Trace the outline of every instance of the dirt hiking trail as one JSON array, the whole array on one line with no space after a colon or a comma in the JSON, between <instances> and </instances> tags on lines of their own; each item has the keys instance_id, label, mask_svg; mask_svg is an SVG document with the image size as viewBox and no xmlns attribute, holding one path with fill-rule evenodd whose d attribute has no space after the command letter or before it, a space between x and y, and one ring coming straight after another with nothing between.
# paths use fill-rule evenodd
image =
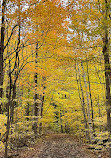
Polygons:
<instances>
[{"instance_id":1,"label":"dirt hiking trail","mask_svg":"<svg viewBox=\"0 0 111 158\"><path fill-rule=\"evenodd\" d=\"M89 150L88 151L88 146L82 143L81 145L78 140L71 136L64 134L51 134L40 138L37 142L36 144L30 145L27 147L21 148L23 149L18 149L17 155L16 153L14 157L14 152L10 154L9 158L98 158L98 155L101 158L107 158L107 155L104 154L104 155L98 152L99 153L94 153Z\"/></svg>"}]
</instances>

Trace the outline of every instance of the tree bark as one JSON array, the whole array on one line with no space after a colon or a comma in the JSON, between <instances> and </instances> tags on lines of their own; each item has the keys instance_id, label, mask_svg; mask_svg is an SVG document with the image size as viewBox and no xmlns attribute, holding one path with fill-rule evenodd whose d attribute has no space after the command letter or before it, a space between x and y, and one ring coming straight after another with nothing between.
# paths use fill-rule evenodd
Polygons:
<instances>
[{"instance_id":1,"label":"tree bark","mask_svg":"<svg viewBox=\"0 0 111 158\"><path fill-rule=\"evenodd\" d=\"M11 125L13 123L14 109L16 105L16 100L15 102L16 96L16 83L15 83L12 88L13 91L11 92L13 92L12 97L12 103L10 109L10 117Z\"/></svg>"},{"instance_id":2,"label":"tree bark","mask_svg":"<svg viewBox=\"0 0 111 158\"><path fill-rule=\"evenodd\" d=\"M4 77L3 68L3 59L4 49L4 45L5 31L5 12L6 4L6 0L3 0L2 7L2 16L1 29L1 33L0 48L0 98L4 97L3 96L3 81ZM2 102L0 105L0 115L2 112Z\"/></svg>"},{"instance_id":3,"label":"tree bark","mask_svg":"<svg viewBox=\"0 0 111 158\"><path fill-rule=\"evenodd\" d=\"M46 86L45 85L46 77L41 78L43 79L43 85L42 83L43 89L43 95L41 97L41 104L40 115L41 119L43 115L43 110L44 102L45 92ZM39 125L39 134L43 133L42 132L42 121Z\"/></svg>"},{"instance_id":4,"label":"tree bark","mask_svg":"<svg viewBox=\"0 0 111 158\"><path fill-rule=\"evenodd\" d=\"M81 61L81 65L83 72L83 78L85 86L86 92L87 108L88 115L88 119L89 130L90 136L90 141L91 141L93 137L92 130L92 123L90 111L89 97L89 96L87 83L86 80L86 74L84 70L84 67ZM79 71L80 71L80 70L79 69Z\"/></svg>"},{"instance_id":5,"label":"tree bark","mask_svg":"<svg viewBox=\"0 0 111 158\"><path fill-rule=\"evenodd\" d=\"M19 57L19 51L18 50L20 42L20 38L21 34L20 35L21 31L21 28L19 24L18 33L18 41L16 51L16 55L15 64L13 70L10 72L12 76L13 71L14 73L15 79L13 83L12 82L13 87L12 85L13 93L12 98L11 103L12 101L11 105L10 110L10 120L12 124L13 122L14 108L16 104L16 100L15 102L16 96L16 83L18 78L19 64L20 64ZM19 17L20 19L20 14Z\"/></svg>"},{"instance_id":6,"label":"tree bark","mask_svg":"<svg viewBox=\"0 0 111 158\"><path fill-rule=\"evenodd\" d=\"M79 68L77 72L77 68L76 67L77 67L75 63L75 65L76 75L76 79L77 83L79 96L82 108L83 115L84 119L85 128L86 132L86 138L90 143L90 138L88 129L87 116L86 118L87 113L86 115L85 102L84 95L82 86L81 82L80 73ZM79 89L79 85L80 83L80 87ZM81 89L81 93L80 95L80 91ZM79 75L79 80L78 78ZM78 71L78 75L77 73ZM82 94L82 98L81 96Z\"/></svg>"},{"instance_id":7,"label":"tree bark","mask_svg":"<svg viewBox=\"0 0 111 158\"><path fill-rule=\"evenodd\" d=\"M34 116L36 116L34 119L34 123L32 127L32 128L34 132L35 137L37 137L38 122L39 110L39 106L38 99L39 101L39 96L37 92L37 85L38 77L38 73L36 72L34 76L35 88L34 102ZM35 68L37 71L38 63L38 44L37 42L36 47L35 61Z\"/></svg>"},{"instance_id":8,"label":"tree bark","mask_svg":"<svg viewBox=\"0 0 111 158\"><path fill-rule=\"evenodd\" d=\"M5 141L6 139L5 148L5 158L8 158L8 150L7 152L8 146L8 142L10 127L10 108L12 103L11 98L12 85L11 72L10 59L9 62L9 93L7 89L7 93L8 103L6 104L7 108L6 106L7 112L7 119L6 132L6 138Z\"/></svg>"},{"instance_id":9,"label":"tree bark","mask_svg":"<svg viewBox=\"0 0 111 158\"><path fill-rule=\"evenodd\" d=\"M105 76L106 90L106 100L107 114L107 126L109 133L109 143L111 143L110 137L111 135L111 104L110 89L110 78L111 74L110 76L111 72L110 65L109 57L108 48L108 35L106 32L105 37L105 38L103 50L104 59L105 69ZM110 145L109 152L109 157L111 158L111 147Z\"/></svg>"},{"instance_id":10,"label":"tree bark","mask_svg":"<svg viewBox=\"0 0 111 158\"><path fill-rule=\"evenodd\" d=\"M60 108L60 132L63 133L63 125L62 120L63 112ZM70 133L70 130L69 131Z\"/></svg>"},{"instance_id":11,"label":"tree bark","mask_svg":"<svg viewBox=\"0 0 111 158\"><path fill-rule=\"evenodd\" d=\"M109 49L109 45L108 32L108 27L106 21L108 21L108 15L109 5L107 0L105 0L105 15L103 24L104 28L104 32L103 43L103 50L102 50L104 57L105 74L106 92L106 99L107 115L107 126L109 134L109 140L108 138L109 144L109 158L111 158L111 138L110 140L111 134L111 103L110 90L110 86L111 72L110 61L108 47Z\"/></svg>"},{"instance_id":12,"label":"tree bark","mask_svg":"<svg viewBox=\"0 0 111 158\"><path fill-rule=\"evenodd\" d=\"M30 112L29 107L30 107L29 102L27 102L26 111L26 116L30 116L29 115ZM30 92L30 88L28 88L28 98L29 100ZM29 118L27 117L26 120L29 121Z\"/></svg>"},{"instance_id":13,"label":"tree bark","mask_svg":"<svg viewBox=\"0 0 111 158\"><path fill-rule=\"evenodd\" d=\"M91 109L91 115L92 123L93 133L95 136L95 130L94 119L94 115L93 104L92 100L91 87L90 82L89 73L88 60L87 63L87 74L88 78L89 92L90 99Z\"/></svg>"}]
</instances>

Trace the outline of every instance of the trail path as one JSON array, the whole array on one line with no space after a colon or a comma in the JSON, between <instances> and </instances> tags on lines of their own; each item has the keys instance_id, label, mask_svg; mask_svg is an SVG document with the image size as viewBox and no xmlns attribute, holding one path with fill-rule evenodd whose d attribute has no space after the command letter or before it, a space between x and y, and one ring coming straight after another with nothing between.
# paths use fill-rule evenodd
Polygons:
<instances>
[{"instance_id":1,"label":"trail path","mask_svg":"<svg viewBox=\"0 0 111 158\"><path fill-rule=\"evenodd\" d=\"M19 151L19 156L16 156L16 158L97 158L97 156L93 154L88 150L86 145L85 144L80 145L80 143L72 137L68 135L60 134L52 134L47 136L43 139L40 141L35 145L30 146L29 149L23 149Z\"/></svg>"},{"instance_id":2,"label":"trail path","mask_svg":"<svg viewBox=\"0 0 111 158\"><path fill-rule=\"evenodd\" d=\"M41 151L37 157L36 155L32 158L92 158L92 156L94 157L94 155L88 155L90 154L87 152L86 151L86 146L80 146L80 144L71 137L70 137L63 135L54 135L56 136L51 136L53 137L48 140L50 141L46 141L44 145L41 149Z\"/></svg>"},{"instance_id":3,"label":"trail path","mask_svg":"<svg viewBox=\"0 0 111 158\"><path fill-rule=\"evenodd\" d=\"M80 145L79 141L73 137L65 134L52 134L45 136L38 140L36 144L30 145L29 147L20 149L18 151L18 156L10 156L10 158L98 158L98 156L96 156L100 154L94 154L89 150L87 149L87 145L83 144L83 143ZM107 156L105 155L103 156L100 157L102 158L107 158ZM15 153L13 152L11 155L12 155Z\"/></svg>"}]
</instances>

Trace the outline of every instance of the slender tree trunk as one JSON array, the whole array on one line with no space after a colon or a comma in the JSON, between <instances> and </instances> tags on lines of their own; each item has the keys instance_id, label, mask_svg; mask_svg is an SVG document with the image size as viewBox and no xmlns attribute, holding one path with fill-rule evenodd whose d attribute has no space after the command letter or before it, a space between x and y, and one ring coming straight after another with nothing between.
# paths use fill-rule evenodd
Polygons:
<instances>
[{"instance_id":1,"label":"slender tree trunk","mask_svg":"<svg viewBox=\"0 0 111 158\"><path fill-rule=\"evenodd\" d=\"M35 137L37 137L38 122L39 110L39 106L38 99L39 101L39 96L37 92L37 87L38 73L36 72L34 77L35 85L35 89L34 102L34 116L36 116L36 118L34 118L34 123L32 127L32 128L34 132ZM36 48L35 61L35 68L37 71L38 63L38 44L37 42Z\"/></svg>"},{"instance_id":2,"label":"slender tree trunk","mask_svg":"<svg viewBox=\"0 0 111 158\"><path fill-rule=\"evenodd\" d=\"M16 105L16 100L15 102L16 96L16 82L13 86L13 87L12 91L13 89L12 93L13 91L12 98L12 102L11 100L12 104L11 102L10 113L10 119L11 125L13 123L14 109Z\"/></svg>"},{"instance_id":3,"label":"slender tree trunk","mask_svg":"<svg viewBox=\"0 0 111 158\"><path fill-rule=\"evenodd\" d=\"M41 120L43 115L43 110L44 100L44 96L41 95L41 103L40 114ZM39 134L42 134L42 122L40 122L39 127Z\"/></svg>"},{"instance_id":4,"label":"slender tree trunk","mask_svg":"<svg viewBox=\"0 0 111 158\"><path fill-rule=\"evenodd\" d=\"M84 93L83 93L82 84L81 84L80 71L79 70L77 71L77 68L76 67L77 67L75 63L75 70L76 70L76 81L77 81L77 86L78 86L79 99L80 98L81 106L82 106L83 117L84 117L85 130L86 129L86 138L90 142L90 136L89 136L89 131L88 131L88 123L87 124L86 109L85 109L85 99L84 99ZM80 84L80 88L79 88L79 84ZM81 94L80 94L80 90L81 90ZM79 76L79 79L78 79L78 76ZM82 97L81 97L81 94L82 94ZM78 72L78 73L77 73Z\"/></svg>"},{"instance_id":5,"label":"slender tree trunk","mask_svg":"<svg viewBox=\"0 0 111 158\"><path fill-rule=\"evenodd\" d=\"M26 111L26 116L28 116L29 116L29 111L30 113L29 106L30 108L29 102L27 102ZM28 87L28 98L29 100L30 93L30 89ZM27 119L25 120L29 121L29 118L27 117Z\"/></svg>"},{"instance_id":6,"label":"slender tree trunk","mask_svg":"<svg viewBox=\"0 0 111 158\"><path fill-rule=\"evenodd\" d=\"M54 122L53 122L57 128L56 128L58 132L59 122L59 113L57 109L58 107L54 102L53 105L55 110L54 111Z\"/></svg>"},{"instance_id":7,"label":"slender tree trunk","mask_svg":"<svg viewBox=\"0 0 111 158\"><path fill-rule=\"evenodd\" d=\"M46 77L43 77L43 85L42 83L43 89L43 95L41 97L41 104L40 115L41 119L43 115L43 108L44 104L45 90L46 89L45 85ZM42 121L39 125L39 134L43 133L42 132Z\"/></svg>"},{"instance_id":8,"label":"slender tree trunk","mask_svg":"<svg viewBox=\"0 0 111 158\"><path fill-rule=\"evenodd\" d=\"M4 49L4 45L5 31L5 12L6 4L6 0L3 0L2 7L2 17L1 28L1 32L0 47L0 98L4 97L3 96L3 86L2 88L3 84L4 75L3 70L3 59ZM0 105L0 115L2 112L2 102Z\"/></svg>"},{"instance_id":9,"label":"slender tree trunk","mask_svg":"<svg viewBox=\"0 0 111 158\"><path fill-rule=\"evenodd\" d=\"M62 110L60 110L60 130L62 134L63 132L63 127L62 118L63 114L62 116ZM69 132L70 132L70 131L69 130Z\"/></svg>"},{"instance_id":10,"label":"slender tree trunk","mask_svg":"<svg viewBox=\"0 0 111 158\"><path fill-rule=\"evenodd\" d=\"M97 100L98 108L99 117L103 117L102 116L100 108L99 99L99 95L98 98L98 102ZM101 125L100 127L100 133L101 131Z\"/></svg>"},{"instance_id":11,"label":"slender tree trunk","mask_svg":"<svg viewBox=\"0 0 111 158\"><path fill-rule=\"evenodd\" d=\"M91 109L91 115L92 123L93 133L95 136L95 130L94 119L94 115L93 104L92 99L91 88L89 75L89 71L88 62L87 63L87 74L88 78L89 92L90 99Z\"/></svg>"},{"instance_id":12,"label":"slender tree trunk","mask_svg":"<svg viewBox=\"0 0 111 158\"><path fill-rule=\"evenodd\" d=\"M9 94L7 90L7 95L8 101L6 109L7 107L7 120L6 133L6 137L5 150L5 158L8 158L8 150L7 152L8 146L8 142L10 127L10 108L12 103L11 98L12 85L11 72L10 59L9 62Z\"/></svg>"},{"instance_id":13,"label":"slender tree trunk","mask_svg":"<svg viewBox=\"0 0 111 158\"><path fill-rule=\"evenodd\" d=\"M19 23L18 34L18 41L16 51L16 57L14 69L12 70L11 74L14 72L15 79L13 85L13 93L11 103L12 101L10 109L10 120L12 124L13 122L14 108L16 104L16 100L15 102L16 96L16 84L18 77L17 70L18 72L19 66L19 61L20 63L19 58L19 51L18 50L20 42L20 38L21 34L20 36L21 30L20 24ZM20 14L19 17L20 19Z\"/></svg>"},{"instance_id":14,"label":"slender tree trunk","mask_svg":"<svg viewBox=\"0 0 111 158\"><path fill-rule=\"evenodd\" d=\"M84 70L84 67L81 61L81 65L83 72L83 77L86 91L86 95L87 105L88 119L89 129L90 136L90 140L92 140L93 136L92 129L92 123L90 111L89 97L89 96L87 83L86 80L86 74ZM80 71L80 70L79 69L79 71Z\"/></svg>"}]
</instances>

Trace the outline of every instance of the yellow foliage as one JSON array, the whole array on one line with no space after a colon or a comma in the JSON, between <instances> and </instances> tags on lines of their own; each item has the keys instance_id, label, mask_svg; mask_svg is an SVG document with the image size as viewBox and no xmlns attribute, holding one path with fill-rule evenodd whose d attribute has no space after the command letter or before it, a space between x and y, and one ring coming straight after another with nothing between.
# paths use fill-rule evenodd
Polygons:
<instances>
[{"instance_id":1,"label":"yellow foliage","mask_svg":"<svg viewBox=\"0 0 111 158\"><path fill-rule=\"evenodd\" d=\"M102 117L97 117L94 119L95 123L95 125L100 126L106 126L107 124L107 116L106 115Z\"/></svg>"},{"instance_id":2,"label":"yellow foliage","mask_svg":"<svg viewBox=\"0 0 111 158\"><path fill-rule=\"evenodd\" d=\"M0 128L1 138L6 131L7 116L6 115L0 114Z\"/></svg>"},{"instance_id":3,"label":"yellow foliage","mask_svg":"<svg viewBox=\"0 0 111 158\"><path fill-rule=\"evenodd\" d=\"M3 151L5 147L2 141L0 141L0 151Z\"/></svg>"}]
</instances>

